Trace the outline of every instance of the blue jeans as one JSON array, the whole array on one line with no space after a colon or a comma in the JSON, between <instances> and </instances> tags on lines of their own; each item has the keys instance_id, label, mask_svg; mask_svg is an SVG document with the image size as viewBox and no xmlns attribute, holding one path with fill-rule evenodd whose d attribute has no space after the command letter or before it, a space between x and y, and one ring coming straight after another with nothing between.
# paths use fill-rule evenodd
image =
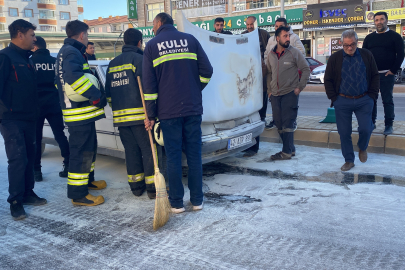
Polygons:
<instances>
[{"instance_id":1,"label":"blue jeans","mask_svg":"<svg viewBox=\"0 0 405 270\"><path fill-rule=\"evenodd\" d=\"M164 145L167 158L167 171L169 183L169 200L172 207L179 208L183 207L184 188L182 182L182 167L181 163L182 159L182 149L184 149L187 159L187 163L189 168L188 173L188 185L190 192L190 200L193 206L201 205L203 201L202 182L202 165L201 150L202 144L201 135L202 137L201 126L202 119L201 115L197 115L191 116L160 120L162 132L164 137Z\"/></svg>"},{"instance_id":2,"label":"blue jeans","mask_svg":"<svg viewBox=\"0 0 405 270\"><path fill-rule=\"evenodd\" d=\"M274 96L272 95L270 99L271 101L273 115L273 119L274 123L277 128L283 143L283 147L282 152L289 154L295 152L294 139L294 124L297 118L298 108L298 97L293 91L287 94L279 96Z\"/></svg>"},{"instance_id":3,"label":"blue jeans","mask_svg":"<svg viewBox=\"0 0 405 270\"><path fill-rule=\"evenodd\" d=\"M3 120L0 129L1 133L4 139L6 153L8 160L9 198L6 200L11 203L16 200L21 203L24 197L24 196L30 193L34 188L34 169L35 147L35 121L9 120Z\"/></svg>"},{"instance_id":4,"label":"blue jeans","mask_svg":"<svg viewBox=\"0 0 405 270\"><path fill-rule=\"evenodd\" d=\"M372 113L374 104L374 100L369 96L367 95L358 99L352 99L339 96L333 104L335 108L336 120L337 127L341 142L341 150L346 162L354 162L355 158L353 147L351 133L352 135L352 114L355 113L359 125L358 129L359 135L358 146L360 150L366 150L373 130L372 117Z\"/></svg>"},{"instance_id":5,"label":"blue jeans","mask_svg":"<svg viewBox=\"0 0 405 270\"><path fill-rule=\"evenodd\" d=\"M380 89L381 97L383 102L384 112L385 125L388 126L392 126L395 116L394 110L393 93L393 89L395 81L395 77L396 76L392 75L385 76L385 73L380 73ZM376 122L377 114L377 100L375 100L372 115L372 120L374 124Z\"/></svg>"}]
</instances>

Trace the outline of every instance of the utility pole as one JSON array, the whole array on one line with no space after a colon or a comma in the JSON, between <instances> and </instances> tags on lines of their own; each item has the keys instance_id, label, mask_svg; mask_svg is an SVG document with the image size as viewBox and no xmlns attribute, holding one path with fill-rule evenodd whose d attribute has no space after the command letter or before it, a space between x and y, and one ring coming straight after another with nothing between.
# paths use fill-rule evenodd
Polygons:
<instances>
[{"instance_id":1,"label":"utility pole","mask_svg":"<svg viewBox=\"0 0 405 270\"><path fill-rule=\"evenodd\" d=\"M281 0L280 5L280 15L283 19L285 17L284 12L284 0Z\"/></svg>"}]
</instances>

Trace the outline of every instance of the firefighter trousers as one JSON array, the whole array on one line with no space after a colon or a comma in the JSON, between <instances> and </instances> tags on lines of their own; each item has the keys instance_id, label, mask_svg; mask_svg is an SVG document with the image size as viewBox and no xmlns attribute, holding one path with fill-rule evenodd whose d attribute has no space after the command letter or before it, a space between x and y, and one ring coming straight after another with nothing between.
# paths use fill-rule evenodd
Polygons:
<instances>
[{"instance_id":1,"label":"firefighter trousers","mask_svg":"<svg viewBox=\"0 0 405 270\"><path fill-rule=\"evenodd\" d=\"M97 151L97 137L96 133L95 122L90 123L77 126L69 126L68 129L70 135L69 140L70 157L69 162L68 185L68 198L73 199L79 199L88 195L88 183L94 182L94 170Z\"/></svg>"},{"instance_id":2,"label":"firefighter trousers","mask_svg":"<svg viewBox=\"0 0 405 270\"><path fill-rule=\"evenodd\" d=\"M118 127L121 140L125 149L126 164L129 184L132 191L139 189L144 189L146 183L146 190L150 192L155 192L154 177L154 168L152 152L149 139L148 133L145 129L144 125L133 125L131 126L122 126ZM156 148L154 144L155 152Z\"/></svg>"}]
</instances>

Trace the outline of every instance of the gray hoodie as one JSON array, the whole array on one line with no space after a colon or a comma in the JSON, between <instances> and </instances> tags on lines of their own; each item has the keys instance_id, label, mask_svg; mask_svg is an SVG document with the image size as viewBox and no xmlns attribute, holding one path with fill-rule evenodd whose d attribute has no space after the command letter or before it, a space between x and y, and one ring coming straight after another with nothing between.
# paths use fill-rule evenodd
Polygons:
<instances>
[{"instance_id":1,"label":"gray hoodie","mask_svg":"<svg viewBox=\"0 0 405 270\"><path fill-rule=\"evenodd\" d=\"M306 60L300 51L291 45L287 48L285 48L284 54L278 60L278 56L275 51L277 46L270 51L266 60L266 64L268 69L267 80L267 92L275 96L279 96L287 94L295 90L293 89L298 88L302 91L305 87L310 75L310 69ZM298 70L303 72L300 80Z\"/></svg>"}]
</instances>

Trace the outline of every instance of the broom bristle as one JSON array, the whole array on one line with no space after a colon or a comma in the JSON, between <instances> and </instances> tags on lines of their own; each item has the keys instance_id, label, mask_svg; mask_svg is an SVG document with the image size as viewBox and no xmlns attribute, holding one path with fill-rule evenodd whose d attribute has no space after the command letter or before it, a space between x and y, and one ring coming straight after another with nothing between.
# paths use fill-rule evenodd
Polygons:
<instances>
[{"instance_id":1,"label":"broom bristle","mask_svg":"<svg viewBox=\"0 0 405 270\"><path fill-rule=\"evenodd\" d=\"M155 172L155 177L154 177L156 192L155 210L154 214L153 229L156 230L165 225L169 219L170 217L171 211L171 207L170 202L169 202L167 193L165 180L163 176L158 169Z\"/></svg>"}]
</instances>

